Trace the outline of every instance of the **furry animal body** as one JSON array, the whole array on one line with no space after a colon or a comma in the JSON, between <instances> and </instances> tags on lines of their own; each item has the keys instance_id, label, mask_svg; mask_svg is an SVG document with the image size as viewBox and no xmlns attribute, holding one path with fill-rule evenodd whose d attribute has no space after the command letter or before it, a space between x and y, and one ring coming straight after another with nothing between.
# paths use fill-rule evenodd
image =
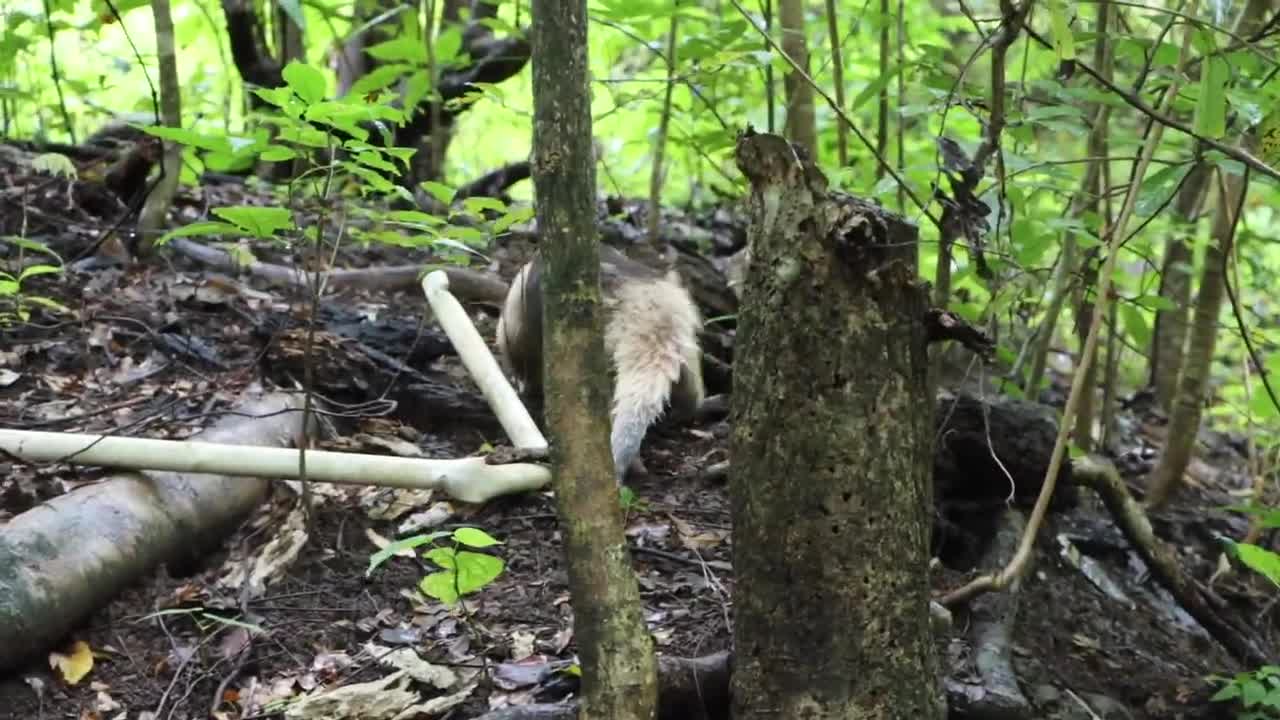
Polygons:
<instances>
[{"instance_id":1,"label":"furry animal body","mask_svg":"<svg viewBox=\"0 0 1280 720\"><path fill-rule=\"evenodd\" d=\"M691 417L705 396L698 339L701 317L696 305L674 271L665 274L635 261L610 246L601 245L601 277L605 314L605 347L611 363L613 388L611 448L619 483L637 454L649 427L668 411L682 418ZM522 384L526 393L540 398L543 392L541 254L523 266L510 285L497 327L497 347L508 370Z\"/></svg>"}]
</instances>

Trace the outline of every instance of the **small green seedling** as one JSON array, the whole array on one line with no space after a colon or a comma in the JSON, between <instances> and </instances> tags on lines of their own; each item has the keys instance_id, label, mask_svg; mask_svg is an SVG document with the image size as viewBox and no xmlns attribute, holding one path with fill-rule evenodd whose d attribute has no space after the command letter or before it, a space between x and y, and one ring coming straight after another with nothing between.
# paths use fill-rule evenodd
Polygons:
<instances>
[{"instance_id":1,"label":"small green seedling","mask_svg":"<svg viewBox=\"0 0 1280 720\"><path fill-rule=\"evenodd\" d=\"M462 596L474 593L486 587L503 572L505 565L501 559L492 555L460 549L464 547L483 548L503 544L478 528L464 527L451 531L441 531L405 538L389 544L371 556L366 576L392 556L406 549L413 549L444 538L450 538L453 542L451 546L430 548L422 556L443 569L425 576L419 583L419 589L426 595L449 605L457 603Z\"/></svg>"}]
</instances>

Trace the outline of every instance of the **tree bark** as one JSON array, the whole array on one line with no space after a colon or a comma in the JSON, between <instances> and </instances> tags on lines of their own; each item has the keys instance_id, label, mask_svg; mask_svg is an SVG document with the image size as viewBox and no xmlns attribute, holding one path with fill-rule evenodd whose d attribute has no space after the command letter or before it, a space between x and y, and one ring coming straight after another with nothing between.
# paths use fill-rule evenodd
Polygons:
<instances>
[{"instance_id":1,"label":"tree bark","mask_svg":"<svg viewBox=\"0 0 1280 720\"><path fill-rule=\"evenodd\" d=\"M1191 267L1193 260L1189 239L1194 233L1197 215L1207 193L1211 168L1202 161L1195 164L1185 179L1174 204L1174 226L1168 240L1161 268L1159 295L1172 303L1173 308L1157 310L1152 339L1150 379L1160 406L1169 412L1172 408L1184 355L1192 297Z\"/></svg>"},{"instance_id":2,"label":"tree bark","mask_svg":"<svg viewBox=\"0 0 1280 720\"><path fill-rule=\"evenodd\" d=\"M551 436L555 495L562 527L574 617L574 627L583 673L583 703L580 718L653 719L657 697L657 672L652 640L646 629L637 585L626 546L622 513L613 469L609 415L610 391L609 368L603 341L603 312L595 213L595 184L587 62L587 0L534 0L532 8L534 119L533 165L543 259L543 331L546 423Z\"/></svg>"},{"instance_id":3,"label":"tree bark","mask_svg":"<svg viewBox=\"0 0 1280 720\"><path fill-rule=\"evenodd\" d=\"M873 204L827 191L825 177L780 137L747 131L738 141L737 164L751 182L751 259L738 326L732 406L734 566L741 592L735 597L733 709L734 718L940 718L943 712L930 629L928 568L933 400L928 396L925 315L928 297L917 277L916 228Z\"/></svg>"},{"instance_id":4,"label":"tree bark","mask_svg":"<svg viewBox=\"0 0 1280 720\"><path fill-rule=\"evenodd\" d=\"M788 139L798 144L807 150L811 158L817 158L817 137L815 115L814 90L807 80L794 70L789 70L784 77L786 104L785 132ZM809 74L809 55L807 47L804 6L803 0L779 0L779 18L783 34L781 45L784 51L805 73Z\"/></svg>"}]
</instances>

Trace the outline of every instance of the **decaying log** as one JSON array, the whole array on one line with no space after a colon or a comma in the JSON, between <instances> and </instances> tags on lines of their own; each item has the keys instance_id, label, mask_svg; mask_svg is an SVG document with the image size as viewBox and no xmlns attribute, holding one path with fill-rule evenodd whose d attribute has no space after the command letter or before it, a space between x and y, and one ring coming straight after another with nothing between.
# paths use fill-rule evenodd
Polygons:
<instances>
[{"instance_id":1,"label":"decaying log","mask_svg":"<svg viewBox=\"0 0 1280 720\"><path fill-rule=\"evenodd\" d=\"M1059 424L1054 410L1048 406L996 396L984 398L941 391L938 396L934 456L935 505L939 508L940 525L935 530L935 553L951 566L972 566L985 551L984 542L995 534L999 511L1009 502L1027 508L1035 502L1047 471ZM1064 464L1059 471L1051 508L1057 511L1074 505L1077 491L1069 485L1070 468Z\"/></svg>"},{"instance_id":2,"label":"decaying log","mask_svg":"<svg viewBox=\"0 0 1280 720\"><path fill-rule=\"evenodd\" d=\"M974 679L951 677L946 683L952 717L976 720L1024 720L1032 717L1032 708L1020 689L1011 661L1012 637L1020 599L1021 578L1014 580L1004 592L987 594L974 600L969 606L970 624L969 635L973 649ZM1026 521L1019 509L1010 508L1000 514L998 529L981 566L989 568L1001 568L1015 553Z\"/></svg>"},{"instance_id":3,"label":"decaying log","mask_svg":"<svg viewBox=\"0 0 1280 720\"><path fill-rule=\"evenodd\" d=\"M19 515L0 528L0 671L10 670L34 656L48 651L91 613L160 564L187 561L234 529L267 493L269 480L160 472L120 473L98 483L82 486ZM291 395L274 394L253 399L197 437L201 440L231 444L284 446L303 436L301 399Z\"/></svg>"},{"instance_id":4,"label":"decaying log","mask_svg":"<svg viewBox=\"0 0 1280 720\"><path fill-rule=\"evenodd\" d=\"M1156 579L1232 656L1250 668L1275 663L1275 656L1259 647L1252 639L1257 634L1237 625L1216 611L1208 591L1182 568L1173 550L1157 537L1145 510L1132 496L1119 474L1109 461L1096 456L1073 459L1072 476L1078 483L1097 491L1118 526Z\"/></svg>"}]
</instances>

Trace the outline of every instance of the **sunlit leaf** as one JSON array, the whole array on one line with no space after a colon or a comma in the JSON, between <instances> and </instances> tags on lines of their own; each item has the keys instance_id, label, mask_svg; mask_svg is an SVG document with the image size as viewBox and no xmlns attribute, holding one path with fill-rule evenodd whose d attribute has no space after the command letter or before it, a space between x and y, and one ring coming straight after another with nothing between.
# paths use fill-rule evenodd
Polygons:
<instances>
[{"instance_id":1,"label":"sunlit leaf","mask_svg":"<svg viewBox=\"0 0 1280 720\"><path fill-rule=\"evenodd\" d=\"M286 208L242 205L244 206L214 207L211 212L243 229L246 233L261 238L271 237L276 231L294 228L291 212Z\"/></svg>"}]
</instances>

